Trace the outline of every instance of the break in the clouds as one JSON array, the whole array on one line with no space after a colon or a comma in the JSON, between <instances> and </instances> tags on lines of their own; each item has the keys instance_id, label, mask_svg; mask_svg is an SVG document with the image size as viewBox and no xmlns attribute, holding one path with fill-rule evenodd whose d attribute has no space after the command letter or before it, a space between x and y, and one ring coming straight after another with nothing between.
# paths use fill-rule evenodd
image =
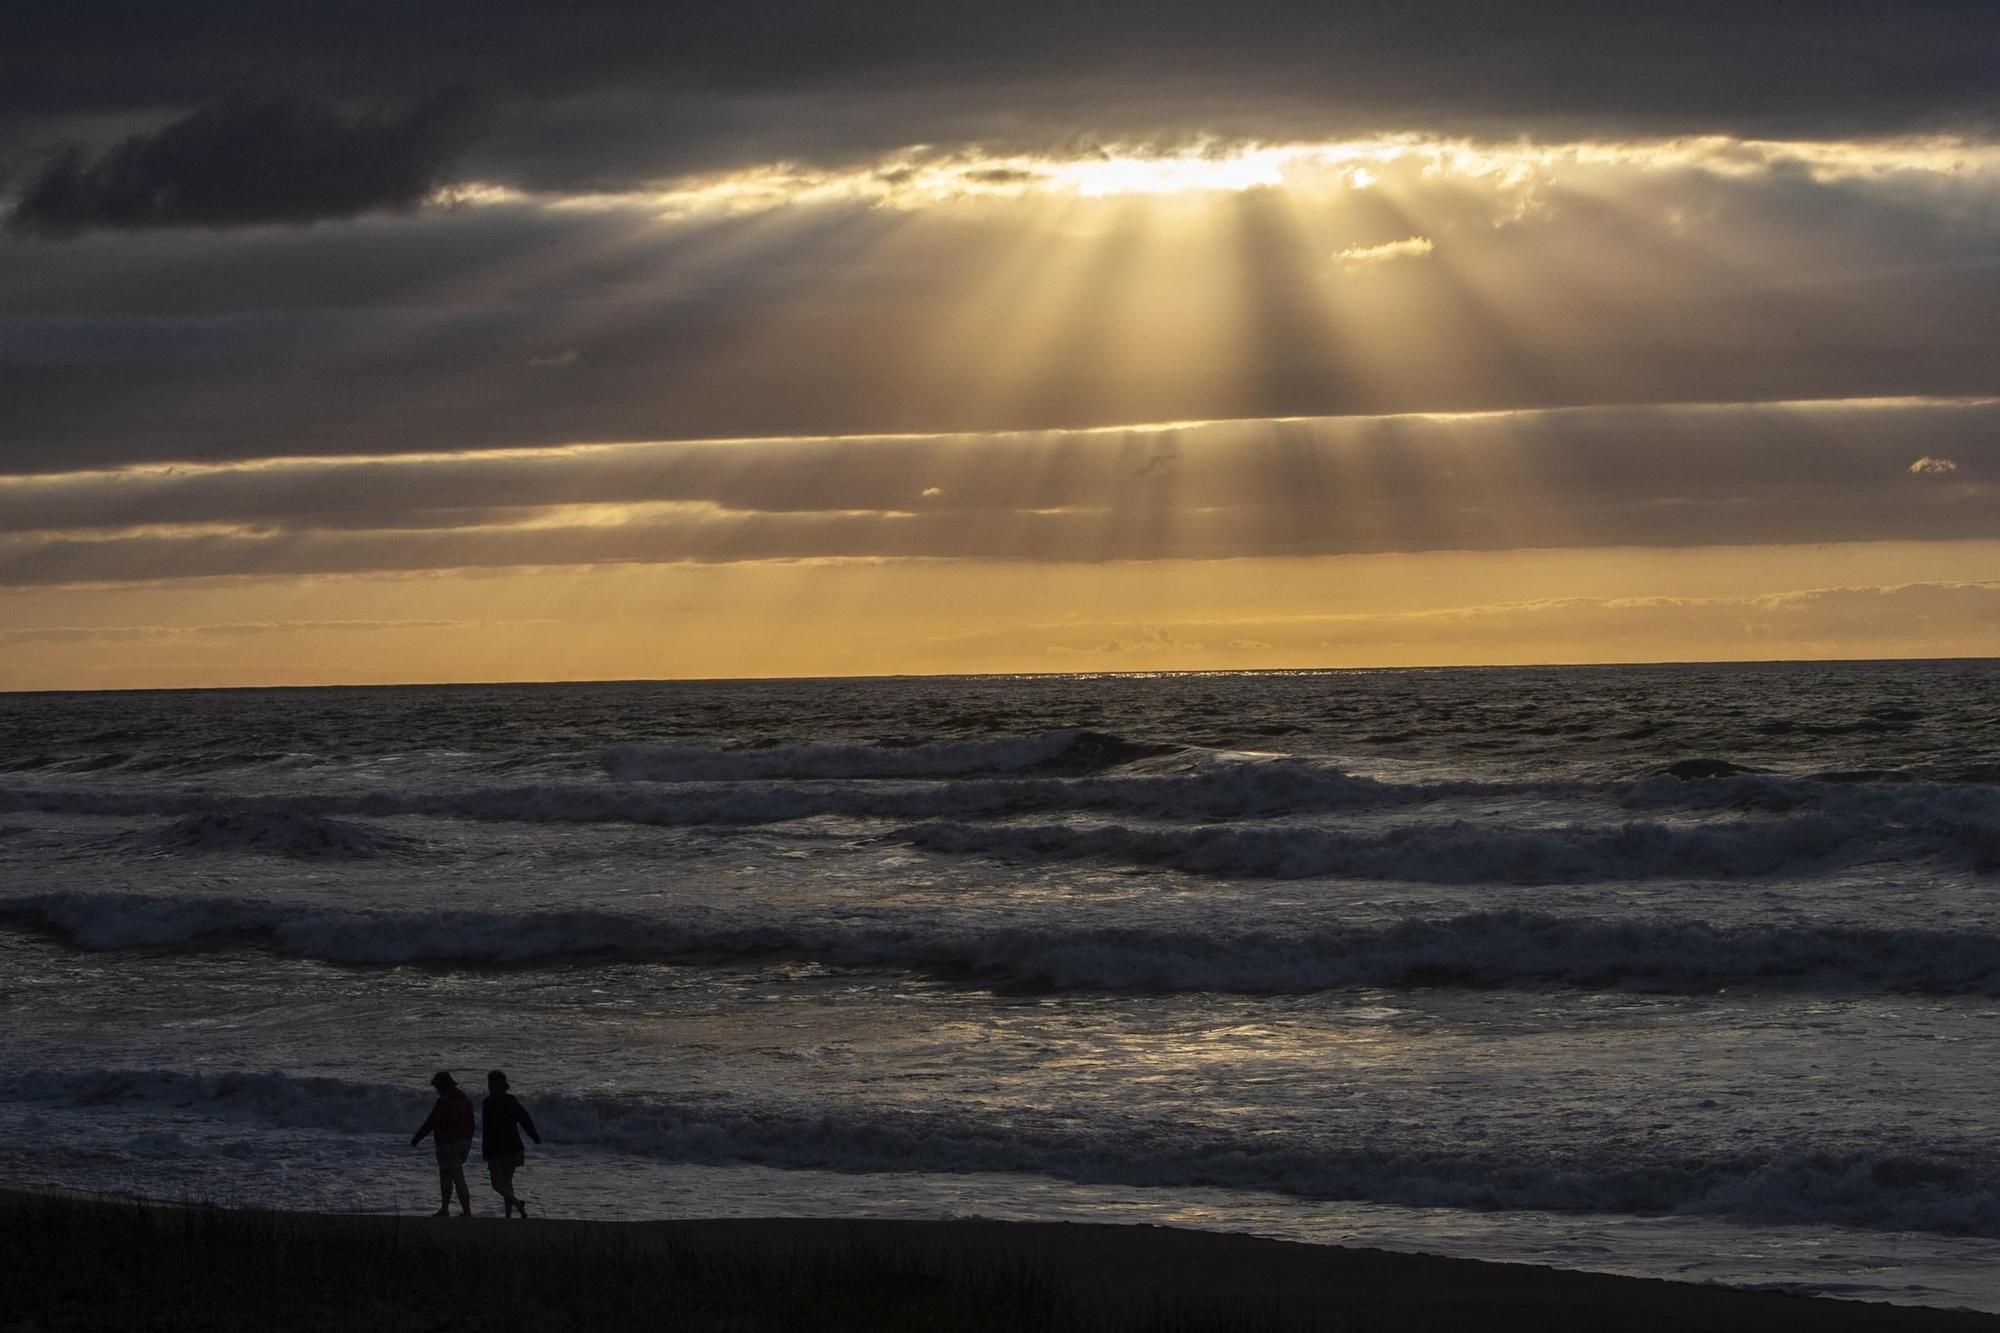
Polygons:
<instances>
[{"instance_id":1,"label":"break in the clouds","mask_svg":"<svg viewBox=\"0 0 2000 1333\"><path fill-rule=\"evenodd\" d=\"M212 0L159 8L30 7L4 21L9 76L0 87L0 343L0 471L59 471L151 461L484 450L618 440L1066 428L1152 421L1993 393L2000 278L2000 11L1988 4L1846 4L1801 17L1785 7L1300 3L1092 5L809 4L488 6L472 21L455 5L366 1L332 10Z\"/></svg>"},{"instance_id":2,"label":"break in the clouds","mask_svg":"<svg viewBox=\"0 0 2000 1333\"><path fill-rule=\"evenodd\" d=\"M1960 142L1773 144L1721 141L1531 146L1403 138L1174 159L1053 158L979 194L904 167L823 175L746 171L653 193L578 198L466 193L456 206L320 226L102 232L68 243L0 239L0 470L61 471L148 461L465 451L672 438L989 431L1198 420L1639 404L1993 394L2000 351L2000 148Z\"/></svg>"}]
</instances>

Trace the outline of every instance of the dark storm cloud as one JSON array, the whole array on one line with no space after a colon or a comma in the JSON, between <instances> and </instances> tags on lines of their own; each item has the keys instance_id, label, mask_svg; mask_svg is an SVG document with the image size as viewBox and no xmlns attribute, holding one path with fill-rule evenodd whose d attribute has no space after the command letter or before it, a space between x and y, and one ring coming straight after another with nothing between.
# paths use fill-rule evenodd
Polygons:
<instances>
[{"instance_id":1,"label":"dark storm cloud","mask_svg":"<svg viewBox=\"0 0 2000 1333\"><path fill-rule=\"evenodd\" d=\"M2000 406L1993 402L1637 409L1251 423L1093 433L636 445L525 454L314 462L25 478L0 482L0 583L19 585L192 577L676 561L847 558L1103 561L1612 546L1684 546L1904 539L2000 539ZM1951 473L1911 472L1914 460L1952 457Z\"/></svg>"},{"instance_id":2,"label":"dark storm cloud","mask_svg":"<svg viewBox=\"0 0 2000 1333\"><path fill-rule=\"evenodd\" d=\"M464 81L503 104L505 130L480 150L485 172L533 185L571 187L779 157L817 159L870 153L918 140L1003 139L1046 146L1052 135L1175 135L1201 129L1264 136L1407 127L1581 136L1710 131L1817 137L1992 125L2000 57L2000 10L1988 2L1793 4L1691 3L1327 3L1323 0L1153 0L1149 3L942 4L916 0L837 5L749 0L728 5L376 3L269 5L256 0L214 0L175 6L24 6L0 28L11 61L0 91L0 140L18 156L51 121L190 110L232 90L370 100Z\"/></svg>"},{"instance_id":3,"label":"dark storm cloud","mask_svg":"<svg viewBox=\"0 0 2000 1333\"><path fill-rule=\"evenodd\" d=\"M153 133L132 136L92 158L76 147L61 152L27 183L7 221L10 230L41 238L64 239L95 229L125 230L307 223L417 206L438 188L446 168L467 139L471 109L466 93L454 92L429 99L403 115L348 117L329 105L308 99L236 97L201 109Z\"/></svg>"}]
</instances>

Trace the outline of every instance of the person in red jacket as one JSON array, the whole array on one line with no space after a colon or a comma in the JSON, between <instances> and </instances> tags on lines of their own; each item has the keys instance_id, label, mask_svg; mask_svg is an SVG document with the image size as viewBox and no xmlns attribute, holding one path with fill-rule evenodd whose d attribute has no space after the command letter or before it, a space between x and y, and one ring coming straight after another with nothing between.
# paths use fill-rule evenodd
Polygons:
<instances>
[{"instance_id":1,"label":"person in red jacket","mask_svg":"<svg viewBox=\"0 0 2000 1333\"><path fill-rule=\"evenodd\" d=\"M452 1195L455 1188L463 1218L471 1216L468 1187L464 1171L475 1129L475 1114L471 1100L458 1086L449 1071L440 1071L430 1081L439 1094L430 1114L412 1137L411 1146L416 1146L428 1135L435 1134L435 1151L440 1180L441 1204L435 1216L449 1216Z\"/></svg>"}]
</instances>

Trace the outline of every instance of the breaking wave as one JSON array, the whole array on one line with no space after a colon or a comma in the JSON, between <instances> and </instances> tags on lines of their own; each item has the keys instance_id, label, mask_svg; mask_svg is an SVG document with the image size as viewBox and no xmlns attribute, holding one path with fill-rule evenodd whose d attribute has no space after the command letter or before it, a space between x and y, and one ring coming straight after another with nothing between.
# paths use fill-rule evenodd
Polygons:
<instances>
[{"instance_id":1,"label":"breaking wave","mask_svg":"<svg viewBox=\"0 0 2000 1333\"><path fill-rule=\"evenodd\" d=\"M1693 781L1659 774L1633 782L1391 781L1349 773L1330 761L1291 757L1182 753L1163 771L1100 772L1063 776L1024 770L1014 775L923 777L904 772L873 777L778 776L696 779L696 770L777 755L780 768L810 753L823 770L835 767L821 751L845 753L850 747L803 747L784 752L700 751L675 780L584 781L555 778L507 785L398 776L363 786L321 786L309 792L256 794L207 787L21 786L0 789L0 812L122 817L215 815L310 819L418 816L492 822L573 823L621 822L660 826L776 823L828 815L918 821L1093 810L1161 820L1229 820L1339 812L1523 802L1557 802L1619 811L1818 815L1834 821L1921 828L1942 823L2000 823L2000 790L1991 785L1953 785L1828 775L1812 778L1735 774ZM882 761L915 752L851 747ZM1040 745L1025 747L1021 754L1075 755ZM935 752L915 765L945 759Z\"/></svg>"},{"instance_id":2,"label":"breaking wave","mask_svg":"<svg viewBox=\"0 0 2000 1333\"><path fill-rule=\"evenodd\" d=\"M1670 877L1743 878L1816 870L1848 851L1878 862L1957 854L1978 868L1989 868L2000 845L2000 829L1986 823L1930 826L1921 830L1873 826L1820 813L1714 824L1676 825L1640 820L1611 826L1580 824L1522 827L1453 821L1362 832L1322 827L1217 825L1183 828L929 822L901 827L893 836L928 851L1016 860L1098 859L1206 874L1281 879L1334 876L1449 884L1582 882Z\"/></svg>"},{"instance_id":3,"label":"breaking wave","mask_svg":"<svg viewBox=\"0 0 2000 1333\"><path fill-rule=\"evenodd\" d=\"M420 845L413 839L351 822L279 809L208 812L186 816L165 827L117 835L111 841L124 849L144 852L193 854L248 851L301 860L335 860L358 859L416 851Z\"/></svg>"},{"instance_id":4,"label":"breaking wave","mask_svg":"<svg viewBox=\"0 0 2000 1333\"><path fill-rule=\"evenodd\" d=\"M1066 729L1032 735L931 742L906 746L828 744L742 749L633 745L613 747L602 756L606 773L620 781L695 782L813 779L953 777L1000 773L1087 774L1178 750L1179 746L1134 741L1090 730Z\"/></svg>"},{"instance_id":5,"label":"breaking wave","mask_svg":"<svg viewBox=\"0 0 2000 1333\"><path fill-rule=\"evenodd\" d=\"M1351 988L1471 987L1712 989L1731 986L1950 994L2000 994L2000 935L1989 932L1794 924L1721 925L1697 920L1575 917L1524 911L1484 912L1366 924L1241 931L1098 925L986 925L918 917L899 924L742 920L707 912L674 919L601 911L370 911L282 904L240 898L58 892L0 898L0 919L89 950L165 949L247 943L290 956L341 964L457 967L554 966L590 960L701 966L749 966L802 961L847 968L896 969L1009 989L1269 993Z\"/></svg>"}]
</instances>

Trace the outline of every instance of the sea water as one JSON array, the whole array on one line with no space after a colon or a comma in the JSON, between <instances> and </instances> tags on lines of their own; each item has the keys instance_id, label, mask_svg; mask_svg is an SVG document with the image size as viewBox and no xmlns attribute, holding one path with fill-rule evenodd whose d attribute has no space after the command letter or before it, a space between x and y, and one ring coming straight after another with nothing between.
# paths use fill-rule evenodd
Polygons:
<instances>
[{"instance_id":1,"label":"sea water","mask_svg":"<svg viewBox=\"0 0 2000 1333\"><path fill-rule=\"evenodd\" d=\"M1145 1221L2000 1311L2000 663L1938 662L0 695L0 1181L296 1207L428 1212L436 1200L428 1152L408 1147L441 1066L472 1087L503 1066L544 1134L518 1184L542 1214L606 1218L823 1214ZM474 1160L477 1206L498 1213Z\"/></svg>"}]
</instances>

